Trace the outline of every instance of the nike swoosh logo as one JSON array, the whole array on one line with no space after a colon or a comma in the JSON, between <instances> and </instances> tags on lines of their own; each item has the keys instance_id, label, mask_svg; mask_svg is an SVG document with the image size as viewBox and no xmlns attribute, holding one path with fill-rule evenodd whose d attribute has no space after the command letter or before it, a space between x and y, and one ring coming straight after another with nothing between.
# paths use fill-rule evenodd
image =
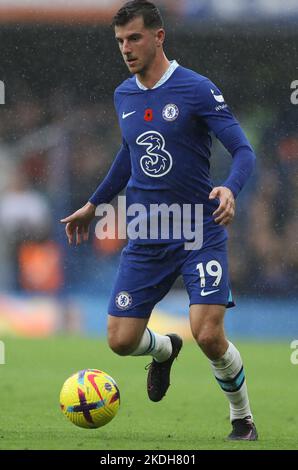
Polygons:
<instances>
[{"instance_id":1,"label":"nike swoosh logo","mask_svg":"<svg viewBox=\"0 0 298 470\"><path fill-rule=\"evenodd\" d=\"M205 293L204 289L202 289L201 294L201 296L207 296L214 293L219 291L219 289L214 290L206 292Z\"/></svg>"},{"instance_id":2,"label":"nike swoosh logo","mask_svg":"<svg viewBox=\"0 0 298 470\"><path fill-rule=\"evenodd\" d=\"M87 379L88 377L89 382L90 382L97 393L101 400L103 400L103 398L101 394L95 381L95 377L97 377L97 374L88 374Z\"/></svg>"},{"instance_id":3,"label":"nike swoosh logo","mask_svg":"<svg viewBox=\"0 0 298 470\"><path fill-rule=\"evenodd\" d=\"M128 113L124 113L123 111L122 118L123 119L125 119L130 116L134 114L135 113L137 112L135 111Z\"/></svg>"}]
</instances>

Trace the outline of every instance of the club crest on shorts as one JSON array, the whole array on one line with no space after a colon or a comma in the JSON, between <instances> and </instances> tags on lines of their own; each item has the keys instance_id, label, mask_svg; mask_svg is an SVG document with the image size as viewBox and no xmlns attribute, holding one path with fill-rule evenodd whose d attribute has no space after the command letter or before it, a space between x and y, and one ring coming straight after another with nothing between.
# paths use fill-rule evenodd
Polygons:
<instances>
[{"instance_id":1,"label":"club crest on shorts","mask_svg":"<svg viewBox=\"0 0 298 470\"><path fill-rule=\"evenodd\" d=\"M131 306L132 302L132 298L130 294L127 292L123 291L119 293L118 293L115 299L116 305L118 308L123 310L127 309Z\"/></svg>"},{"instance_id":2,"label":"club crest on shorts","mask_svg":"<svg viewBox=\"0 0 298 470\"><path fill-rule=\"evenodd\" d=\"M163 118L167 121L172 121L176 120L179 114L179 110L177 106L174 104L167 104L163 109L162 114Z\"/></svg>"}]
</instances>

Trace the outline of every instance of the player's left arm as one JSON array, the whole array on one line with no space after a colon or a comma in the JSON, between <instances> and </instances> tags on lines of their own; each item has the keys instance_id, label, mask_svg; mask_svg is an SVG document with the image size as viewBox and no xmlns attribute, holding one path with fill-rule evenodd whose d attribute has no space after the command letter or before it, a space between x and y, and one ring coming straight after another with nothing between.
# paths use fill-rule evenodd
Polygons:
<instances>
[{"instance_id":1,"label":"player's left arm","mask_svg":"<svg viewBox=\"0 0 298 470\"><path fill-rule=\"evenodd\" d=\"M210 199L219 198L220 204L219 206L213 214L215 222L221 225L227 225L233 220L235 213L235 200L241 190L249 178L254 168L256 157L246 137L239 124L235 124L225 129L217 135L218 139L222 142L225 147L231 154L233 158L230 173L223 185L219 187L213 188L209 196Z\"/></svg>"},{"instance_id":2,"label":"player's left arm","mask_svg":"<svg viewBox=\"0 0 298 470\"><path fill-rule=\"evenodd\" d=\"M199 89L200 91L199 112L200 116L204 119L210 129L222 143L232 156L232 164L229 176L222 186L213 188L209 196L210 199L218 198L220 203L214 214L215 222L221 225L227 225L233 220L235 213L235 200L243 187L249 178L254 168L256 157L254 152L240 125L233 115L225 102L221 92L210 80L206 79L200 83Z\"/></svg>"}]
</instances>

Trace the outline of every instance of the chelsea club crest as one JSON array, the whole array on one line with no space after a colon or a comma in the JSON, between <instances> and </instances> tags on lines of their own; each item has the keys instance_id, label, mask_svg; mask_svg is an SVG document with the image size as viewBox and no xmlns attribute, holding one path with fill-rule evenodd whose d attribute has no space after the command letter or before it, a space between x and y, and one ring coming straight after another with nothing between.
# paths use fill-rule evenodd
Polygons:
<instances>
[{"instance_id":1,"label":"chelsea club crest","mask_svg":"<svg viewBox=\"0 0 298 470\"><path fill-rule=\"evenodd\" d=\"M127 292L123 291L119 293L118 293L115 300L116 304L117 307L122 310L128 309L131 306L132 302L132 298L130 294Z\"/></svg>"},{"instance_id":2,"label":"chelsea club crest","mask_svg":"<svg viewBox=\"0 0 298 470\"><path fill-rule=\"evenodd\" d=\"M163 117L166 121L172 121L176 120L179 114L179 110L177 106L174 104L167 104L164 108L162 113Z\"/></svg>"}]
</instances>

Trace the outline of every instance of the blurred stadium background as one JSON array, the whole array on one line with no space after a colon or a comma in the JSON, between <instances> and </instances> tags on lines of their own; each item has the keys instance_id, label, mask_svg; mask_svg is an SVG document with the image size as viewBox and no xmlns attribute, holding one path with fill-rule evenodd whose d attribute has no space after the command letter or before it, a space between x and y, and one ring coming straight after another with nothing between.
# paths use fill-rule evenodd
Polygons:
<instances>
[{"instance_id":1,"label":"blurred stadium background","mask_svg":"<svg viewBox=\"0 0 298 470\"><path fill-rule=\"evenodd\" d=\"M128 75L109 26L112 15L123 2L99 0L73 1L0 0L0 79L5 83L5 104L0 106L0 336L46 337L56 333L104 335L106 327L106 308L123 241L97 240L94 234L86 246L68 247L60 219L83 205L107 172L120 143L120 135L113 105L113 90ZM166 50L168 57L209 77L223 90L226 99L243 126L255 149L258 159L255 176L239 197L236 221L230 229L230 261L232 285L238 307L227 314L227 330L232 337L294 339L297 335L298 233L298 170L298 106L291 104L291 82L297 78L298 2L293 0L155 0L164 13L167 27ZM189 334L187 318L188 302L181 283L177 282L174 290L157 307L153 320L155 328L161 332L175 329L187 338ZM212 171L215 182L221 182L227 173L231 158L220 144L214 143Z\"/></svg>"}]
</instances>

